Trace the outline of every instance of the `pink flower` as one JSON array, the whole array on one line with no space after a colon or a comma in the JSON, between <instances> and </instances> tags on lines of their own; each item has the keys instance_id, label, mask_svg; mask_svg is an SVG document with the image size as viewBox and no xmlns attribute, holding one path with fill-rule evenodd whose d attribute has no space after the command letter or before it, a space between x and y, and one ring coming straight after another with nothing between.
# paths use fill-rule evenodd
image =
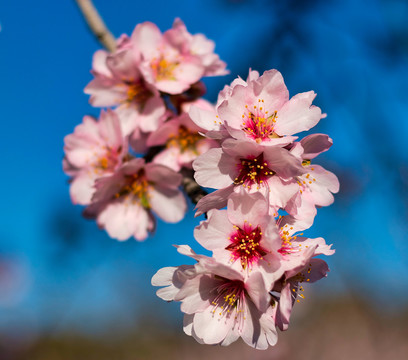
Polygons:
<instances>
[{"instance_id":1,"label":"pink flower","mask_svg":"<svg viewBox=\"0 0 408 360\"><path fill-rule=\"evenodd\" d=\"M178 18L176 18L171 29L165 32L164 36L172 46L179 49L182 54L198 57L201 62L201 64L204 68L204 72L203 76L216 76L225 75L229 73L226 69L226 63L220 60L218 55L214 53L215 43L207 38L202 34L193 35L188 32L186 27L182 20Z\"/></svg>"},{"instance_id":2,"label":"pink flower","mask_svg":"<svg viewBox=\"0 0 408 360\"><path fill-rule=\"evenodd\" d=\"M270 345L274 345L277 340L277 335L274 322L266 313L271 297L265 287L262 275L258 272L252 272L247 279L240 273L207 257L197 255L186 246L179 247L179 251L194 258L199 262L193 268L189 267L167 268L162 269L153 276L152 281L153 286L167 286L163 290L159 290L157 294L166 301L181 301L181 310L185 313L184 322L184 330L186 334L194 337L198 342L206 344L219 344L226 346L235 341L240 337L249 345L258 349L265 349Z\"/></svg>"},{"instance_id":3,"label":"pink flower","mask_svg":"<svg viewBox=\"0 0 408 360\"><path fill-rule=\"evenodd\" d=\"M201 223L194 231L195 238L204 248L213 251L213 257L218 261L225 264L229 264L237 271L247 275L252 271L256 270L261 272L267 286L271 288L274 282L282 276L284 270L280 267L280 255L278 251L281 247L281 238L278 232L274 217L269 214L269 207L265 198L259 193L249 194L245 193L241 194L234 193L229 197L227 210L213 210L209 212L209 219Z\"/></svg>"},{"instance_id":4,"label":"pink flower","mask_svg":"<svg viewBox=\"0 0 408 360\"><path fill-rule=\"evenodd\" d=\"M93 59L93 68L92 72L95 78L86 87L84 92L91 95L90 102L93 106L100 107L115 107L121 121L122 130L125 136L130 134L136 129L146 132L156 130L159 125L159 121L165 110L164 102L155 87L144 80L139 68L141 60L140 52L133 46L128 38L125 36L120 39L119 47L114 53L110 54L104 50L100 50L95 53Z\"/></svg>"},{"instance_id":5,"label":"pink flower","mask_svg":"<svg viewBox=\"0 0 408 360\"><path fill-rule=\"evenodd\" d=\"M272 294L280 293L279 298L275 297L274 299L275 305L274 309L269 309L269 313L275 318L276 325L283 331L288 328L293 307L295 301L300 302L298 298L303 298L305 297L303 293L304 289L302 283L312 283L317 281L324 277L326 277L329 270L327 263L320 259L308 257L310 258L305 259L304 263L287 274L281 281L276 283L273 289Z\"/></svg>"},{"instance_id":6,"label":"pink flower","mask_svg":"<svg viewBox=\"0 0 408 360\"><path fill-rule=\"evenodd\" d=\"M159 129L151 133L147 141L147 146L153 146L164 145L167 147L152 159L156 163L165 165L178 172L183 167L191 168L192 161L196 159L199 155L204 153L211 148L220 146L213 140L204 138L199 133L201 129L191 121L188 115L184 113L180 116L172 119L163 124Z\"/></svg>"},{"instance_id":7,"label":"pink flower","mask_svg":"<svg viewBox=\"0 0 408 360\"><path fill-rule=\"evenodd\" d=\"M139 240L144 240L150 232L154 230L155 224L152 211L159 217L167 222L174 223L180 221L184 216L186 209L186 201L178 187L181 181L181 175L162 165L150 163L146 164L143 158L137 158L125 163L113 176L98 179L96 183L96 191L92 199L92 204L85 209L85 215L92 217L96 217L98 224L105 229L111 237L120 240L125 240L132 236Z\"/></svg>"},{"instance_id":8,"label":"pink flower","mask_svg":"<svg viewBox=\"0 0 408 360\"><path fill-rule=\"evenodd\" d=\"M112 174L122 165L123 159L127 152L127 143L123 137L121 131L118 116L112 111L108 110L107 112L102 111L100 115L99 121L90 116L84 116L82 124L76 126L74 133L66 136L64 140L65 144L64 149L65 153L64 166L64 170L68 175L73 176L70 188L70 193L73 203L84 205L88 205L91 201L92 196L95 190L94 183L97 178Z\"/></svg>"},{"instance_id":9,"label":"pink flower","mask_svg":"<svg viewBox=\"0 0 408 360\"><path fill-rule=\"evenodd\" d=\"M281 265L285 270L287 274L290 274L297 271L296 269L303 266L308 260L312 256L324 255L329 256L334 254L335 250L331 249L331 245L327 245L324 239L320 237L314 239L303 237L303 233L297 233L297 229L302 225L297 224L297 220L290 216L284 216L279 219L277 223L281 240L281 246L278 251L281 256Z\"/></svg>"},{"instance_id":10,"label":"pink flower","mask_svg":"<svg viewBox=\"0 0 408 360\"><path fill-rule=\"evenodd\" d=\"M213 43L208 40L202 35L194 35L189 34L181 20L176 19L173 25L173 28L162 34L155 24L148 22L138 25L135 29L131 37L132 41L139 50L142 56L142 60L141 69L145 78L149 83L154 84L157 89L163 92L171 94L179 94L188 89L193 84L199 81L204 76L225 74L225 64L218 59L218 56L213 53Z\"/></svg>"},{"instance_id":11,"label":"pink flower","mask_svg":"<svg viewBox=\"0 0 408 360\"><path fill-rule=\"evenodd\" d=\"M245 140L265 145L284 146L293 142L297 137L291 135L308 130L317 124L322 117L321 109L311 104L316 95L313 91L298 94L290 99L288 91L284 83L282 75L276 70L265 71L261 77L256 71L251 71L246 82L239 78L221 92L219 96L216 117L209 113L197 109L189 111L192 120L207 130L214 131L218 128L227 130L229 136L239 140Z\"/></svg>"},{"instance_id":12,"label":"pink flower","mask_svg":"<svg viewBox=\"0 0 408 360\"><path fill-rule=\"evenodd\" d=\"M286 149L279 147L265 147L251 142L228 139L223 142L222 148L211 149L196 159L193 164L196 182L201 186L220 189L202 198L197 205L198 215L213 208L221 208L226 206L229 195L233 192L240 192L242 189L250 193L261 192L269 201L271 209L284 208L289 200L299 191L294 177L302 174L304 170L299 159L294 156Z\"/></svg>"},{"instance_id":13,"label":"pink flower","mask_svg":"<svg viewBox=\"0 0 408 360\"><path fill-rule=\"evenodd\" d=\"M295 143L290 152L297 156L302 160L302 164L306 172L296 178L299 186L299 191L288 203L285 209L287 212L299 219L309 219L311 225L316 214L316 206L320 207L332 204L334 200L332 193L337 193L339 190L339 182L336 176L319 165L311 164L311 160L321 153L328 150L332 144L332 139L324 134L312 134L301 140L300 143Z\"/></svg>"}]
</instances>

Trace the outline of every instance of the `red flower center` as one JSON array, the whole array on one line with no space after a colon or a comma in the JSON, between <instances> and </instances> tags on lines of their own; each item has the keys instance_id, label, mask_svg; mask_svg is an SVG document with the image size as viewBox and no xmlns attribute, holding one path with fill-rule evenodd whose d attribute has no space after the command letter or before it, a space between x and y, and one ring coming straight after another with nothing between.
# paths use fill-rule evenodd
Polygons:
<instances>
[{"instance_id":1,"label":"red flower center","mask_svg":"<svg viewBox=\"0 0 408 360\"><path fill-rule=\"evenodd\" d=\"M240 260L241 264L244 269L263 258L263 256L267 254L267 252L260 244L262 237L262 232L260 226L254 227L246 222L244 223L243 229L236 226L233 227L236 229L231 235L229 239L232 243L225 248L230 251L233 260Z\"/></svg>"},{"instance_id":2,"label":"red flower center","mask_svg":"<svg viewBox=\"0 0 408 360\"><path fill-rule=\"evenodd\" d=\"M264 99L258 99L259 106L248 107L248 105L245 105L245 111L242 116L243 120L242 127L243 131L248 134L249 137L253 139L258 143L271 138L279 138L280 136L274 132L274 127L276 122L277 116L277 111L275 111L271 114L264 109Z\"/></svg>"},{"instance_id":3,"label":"red flower center","mask_svg":"<svg viewBox=\"0 0 408 360\"><path fill-rule=\"evenodd\" d=\"M139 81L135 82L126 84L128 85L127 94L127 98L126 102L131 103L135 103L139 105L139 106L143 106L145 103L152 95L151 91L146 87L143 81Z\"/></svg>"},{"instance_id":4,"label":"red flower center","mask_svg":"<svg viewBox=\"0 0 408 360\"><path fill-rule=\"evenodd\" d=\"M258 184L257 188L259 189L259 185L263 184L264 181L275 174L268 166L267 162L264 159L263 152L259 156L245 159L241 157L238 167L239 172L238 176L234 179L234 184L238 185L241 184L250 188L254 184Z\"/></svg>"},{"instance_id":5,"label":"red flower center","mask_svg":"<svg viewBox=\"0 0 408 360\"><path fill-rule=\"evenodd\" d=\"M229 315L231 312L235 312L235 319L243 312L243 306L245 299L245 287L243 282L238 280L230 280L222 277L216 276L216 279L220 281L220 285L216 287L213 291L215 295L212 301L213 308L212 312L221 316L225 315Z\"/></svg>"}]
</instances>

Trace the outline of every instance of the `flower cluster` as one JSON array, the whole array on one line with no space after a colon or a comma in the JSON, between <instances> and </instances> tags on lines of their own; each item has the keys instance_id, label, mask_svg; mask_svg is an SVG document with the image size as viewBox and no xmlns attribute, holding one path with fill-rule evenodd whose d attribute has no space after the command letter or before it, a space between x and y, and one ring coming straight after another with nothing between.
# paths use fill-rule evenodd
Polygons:
<instances>
[{"instance_id":1,"label":"flower cluster","mask_svg":"<svg viewBox=\"0 0 408 360\"><path fill-rule=\"evenodd\" d=\"M194 161L195 179L200 186L217 189L197 202L197 215L205 213L209 217L194 230L195 240L212 253L211 257L196 254L186 245L178 246L178 251L195 259L195 265L162 268L153 276L152 285L164 287L156 292L164 301L181 301L181 309L184 314L184 331L201 343L228 345L240 337L249 345L258 349L265 349L277 341L277 328L285 331L288 327L293 304L303 298L304 284L314 282L325 276L329 270L327 264L317 256L334 254L323 238L308 239L300 232L312 226L318 207L330 205L339 186L336 176L322 167L313 163L316 156L330 148L332 141L326 134L310 134L299 141L297 133L309 130L325 116L317 106L312 105L315 95L314 91L298 94L290 98L281 74L274 69L261 75L251 70L246 81L239 78L220 92L215 111L194 106L190 108L189 115L196 125L203 129L207 138L218 142L220 146L209 149Z\"/></svg>"},{"instance_id":2,"label":"flower cluster","mask_svg":"<svg viewBox=\"0 0 408 360\"><path fill-rule=\"evenodd\" d=\"M325 276L330 269L319 256L335 253L323 238L308 239L301 233L312 225L318 208L332 203L340 185L335 175L313 162L317 156L331 147L332 141L326 134L311 134L299 140L296 134L311 129L325 116L317 106L311 105L316 95L313 91L298 94L290 98L281 74L275 70L266 71L261 77L257 71L250 71L247 80L237 79L219 93L217 104L213 106L201 98L206 90L200 78L226 74L225 65L214 52L214 43L201 34L191 35L180 20L176 19L172 28L162 34L155 24L147 22L137 25L131 36L123 35L117 40L117 48L112 54L99 49L93 57L93 80L84 88L93 106L103 108L98 119L87 115L65 140L64 170L71 178L70 194L73 202L85 206L84 215L95 219L114 239L123 240L133 237L143 241L156 227L155 215L168 222L179 222L186 212L186 199L179 188L181 184L192 184L193 169L196 185L216 190L196 201L196 215L206 214L208 218L195 227L194 236L198 243L211 252L212 256L197 255L188 245L177 245L178 251L194 259L196 264L162 268L154 276L151 284L163 287L157 291L158 296L167 301L180 301L184 319L184 331L201 343L227 345L241 338L253 348L264 349L277 342L277 329L287 330L293 305L303 297L303 283L312 283Z\"/></svg>"},{"instance_id":3,"label":"flower cluster","mask_svg":"<svg viewBox=\"0 0 408 360\"><path fill-rule=\"evenodd\" d=\"M76 127L73 133L65 137L65 157L63 162L64 170L71 178L70 194L73 202L87 206L83 214L97 220L99 226L105 229L112 238L125 240L132 236L143 241L155 228L155 215L168 222L178 222L183 218L186 210L186 201L180 189L182 175L178 173L182 168L191 168L192 161L198 156L218 144L215 140L205 138L198 133L204 130L192 122L187 112L192 104L205 110L215 111L212 105L200 98L205 93L205 87L200 81L202 77L226 74L226 66L214 52L214 43L201 34L191 35L181 20L176 19L172 28L163 33L152 23L147 22L137 25L131 36L123 35L117 40L117 48L112 54L100 49L94 54L92 74L95 78L85 87L85 93L91 95L90 102L95 107L108 108L101 111L99 119L85 115L82 123Z\"/></svg>"}]
</instances>

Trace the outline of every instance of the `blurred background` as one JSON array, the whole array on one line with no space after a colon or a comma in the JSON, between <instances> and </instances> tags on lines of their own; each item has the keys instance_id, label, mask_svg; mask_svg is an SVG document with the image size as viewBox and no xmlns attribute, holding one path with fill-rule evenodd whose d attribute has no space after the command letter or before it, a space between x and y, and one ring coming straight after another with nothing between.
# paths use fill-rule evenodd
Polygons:
<instances>
[{"instance_id":1,"label":"blurred background","mask_svg":"<svg viewBox=\"0 0 408 360\"><path fill-rule=\"evenodd\" d=\"M198 252L203 251L193 239L193 227L199 223L191 211L181 223L174 225L159 223L156 235L141 243L131 240L121 243L111 239L92 222L81 218L82 207L71 205L66 177L62 171L63 139L88 114L98 115L99 110L91 107L82 89L92 78L90 72L92 55L100 46L89 31L74 1L0 1L0 116L3 126L0 136L1 171L0 274L0 359L76 359L224 359L229 356L239 359L400 359L408 357L408 238L408 150L408 2L404 0L283 0L109 1L95 0L94 4L115 36L130 34L137 23L151 20L164 31L170 28L174 19L180 16L191 33L202 33L216 42L216 52L228 65L230 76L205 79L208 100L215 102L219 90L238 76L245 78L250 67L261 72L274 68L281 70L291 95L313 89L318 95L314 103L329 115L312 131L330 134L335 146L316 161L339 176L341 189L333 206L319 210L313 226L306 234L312 237L322 236L338 250L328 261L331 271L328 277L306 289L306 298L296 305L289 330L279 334L278 344L266 351L255 351L239 341L227 348L200 345L183 333L179 304L168 304L157 298L149 280L160 267L189 263L170 244L189 244Z\"/></svg>"}]
</instances>

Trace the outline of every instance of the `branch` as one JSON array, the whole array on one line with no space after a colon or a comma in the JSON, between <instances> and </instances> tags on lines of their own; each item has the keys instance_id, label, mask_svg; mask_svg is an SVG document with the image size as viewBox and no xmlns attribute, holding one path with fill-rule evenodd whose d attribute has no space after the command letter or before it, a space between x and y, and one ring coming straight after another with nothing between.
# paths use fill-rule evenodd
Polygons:
<instances>
[{"instance_id":1,"label":"branch","mask_svg":"<svg viewBox=\"0 0 408 360\"><path fill-rule=\"evenodd\" d=\"M193 170L192 170L184 168L179 172L183 175L183 178L182 183L184 190L191 200L194 205L196 205L200 199L207 195L208 193L196 183L193 177Z\"/></svg>"},{"instance_id":2,"label":"branch","mask_svg":"<svg viewBox=\"0 0 408 360\"><path fill-rule=\"evenodd\" d=\"M97 39L102 45L104 48L110 52L113 52L116 48L116 42L114 37L107 27L94 6L91 0L75 0L83 15L90 29Z\"/></svg>"}]
</instances>

